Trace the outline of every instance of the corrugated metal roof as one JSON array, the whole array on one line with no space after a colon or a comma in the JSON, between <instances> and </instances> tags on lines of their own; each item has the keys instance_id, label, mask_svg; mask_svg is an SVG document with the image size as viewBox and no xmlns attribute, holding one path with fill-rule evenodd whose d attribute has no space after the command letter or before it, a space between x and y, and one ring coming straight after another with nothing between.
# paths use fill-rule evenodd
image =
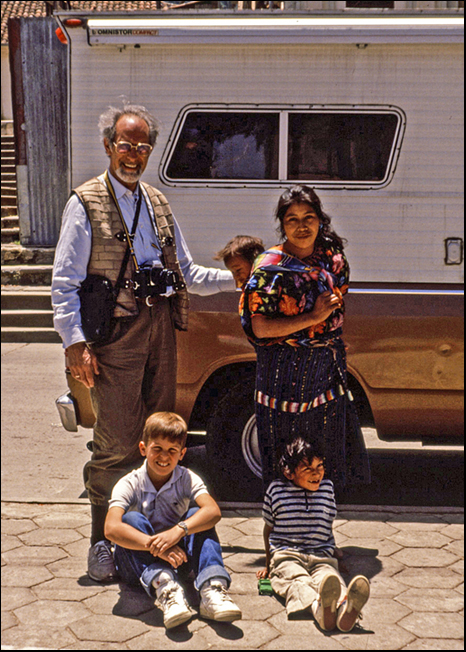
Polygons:
<instances>
[{"instance_id":1,"label":"corrugated metal roof","mask_svg":"<svg viewBox=\"0 0 466 652\"><path fill-rule=\"evenodd\" d=\"M157 10L157 2L149 0L137 0L121 1L105 0L71 1L69 2L70 10L74 10L100 12L130 12L139 11L152 12ZM46 2L34 0L33 1L19 0L2 0L1 5L1 44L8 44L8 19L18 17L42 17L46 16ZM178 4L175 2L163 2L164 5Z\"/></svg>"}]
</instances>

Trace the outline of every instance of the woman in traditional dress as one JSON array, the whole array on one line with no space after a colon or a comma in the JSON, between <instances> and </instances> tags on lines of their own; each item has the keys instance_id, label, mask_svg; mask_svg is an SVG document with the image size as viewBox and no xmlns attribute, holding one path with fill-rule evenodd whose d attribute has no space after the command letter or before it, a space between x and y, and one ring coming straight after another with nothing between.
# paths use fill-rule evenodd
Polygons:
<instances>
[{"instance_id":1,"label":"woman in traditional dress","mask_svg":"<svg viewBox=\"0 0 466 652\"><path fill-rule=\"evenodd\" d=\"M330 217L323 212L320 200L314 191L306 186L295 186L282 193L276 211L282 243L261 254L255 261L252 274L244 290L240 311L243 328L257 350L257 369L255 399L258 435L262 461L264 488L278 476L278 459L284 447L296 435L319 441L325 450L327 475L339 489L353 482L370 483L369 463L352 395L348 388L345 347L341 337L344 312L343 296L348 290L349 266L343 251L344 243L331 227Z\"/></svg>"}]
</instances>

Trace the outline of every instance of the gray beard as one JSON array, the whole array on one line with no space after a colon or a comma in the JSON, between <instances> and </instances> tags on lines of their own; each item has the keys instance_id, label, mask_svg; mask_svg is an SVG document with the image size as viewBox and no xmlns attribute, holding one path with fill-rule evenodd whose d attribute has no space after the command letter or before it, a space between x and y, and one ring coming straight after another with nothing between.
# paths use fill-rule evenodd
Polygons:
<instances>
[{"instance_id":1,"label":"gray beard","mask_svg":"<svg viewBox=\"0 0 466 652\"><path fill-rule=\"evenodd\" d=\"M138 182L142 175L142 173L129 173L125 170L120 167L115 170L115 173L118 178L122 181L128 183L133 183Z\"/></svg>"}]
</instances>

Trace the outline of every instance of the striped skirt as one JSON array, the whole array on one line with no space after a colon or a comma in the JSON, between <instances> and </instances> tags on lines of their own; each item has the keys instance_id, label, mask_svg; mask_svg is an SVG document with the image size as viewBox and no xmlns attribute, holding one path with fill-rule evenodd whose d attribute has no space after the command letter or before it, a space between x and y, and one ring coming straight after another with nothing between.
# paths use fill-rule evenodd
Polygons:
<instances>
[{"instance_id":1,"label":"striped skirt","mask_svg":"<svg viewBox=\"0 0 466 652\"><path fill-rule=\"evenodd\" d=\"M338 490L350 484L370 483L369 462L358 418L351 393L347 385L346 354L343 341L338 337L315 347L302 347L296 348L286 345L257 346L257 368L255 401L258 435L262 461L264 488L274 479L279 477L278 461L285 445L298 435L310 441L317 442L324 451L326 462L326 477L330 478Z\"/></svg>"}]
</instances>

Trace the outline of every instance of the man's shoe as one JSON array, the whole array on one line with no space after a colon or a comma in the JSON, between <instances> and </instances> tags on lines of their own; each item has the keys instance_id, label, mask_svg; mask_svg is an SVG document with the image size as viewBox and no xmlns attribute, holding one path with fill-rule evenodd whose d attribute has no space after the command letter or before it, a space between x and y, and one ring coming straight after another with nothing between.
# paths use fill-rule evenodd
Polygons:
<instances>
[{"instance_id":1,"label":"man's shoe","mask_svg":"<svg viewBox=\"0 0 466 652\"><path fill-rule=\"evenodd\" d=\"M194 613L187 603L183 589L176 581L168 581L161 588L157 590L157 597L156 604L160 607L163 612L163 617L165 628L170 629L176 627L190 620Z\"/></svg>"},{"instance_id":2,"label":"man's shoe","mask_svg":"<svg viewBox=\"0 0 466 652\"><path fill-rule=\"evenodd\" d=\"M227 591L226 584L221 580L214 579L204 583L200 591L200 613L201 617L213 620L219 622L232 622L242 618L242 613L238 606L232 600Z\"/></svg>"},{"instance_id":3,"label":"man's shoe","mask_svg":"<svg viewBox=\"0 0 466 652\"><path fill-rule=\"evenodd\" d=\"M110 542L106 540L102 540L90 547L88 554L88 574L91 579L100 582L109 582L115 580L118 576L118 575L115 565Z\"/></svg>"},{"instance_id":4,"label":"man's shoe","mask_svg":"<svg viewBox=\"0 0 466 652\"><path fill-rule=\"evenodd\" d=\"M315 600L311 607L311 610L319 626L325 631L331 631L335 629L337 622L337 605L341 592L341 587L339 579L334 575L328 574L322 581L319 592L320 596L318 600Z\"/></svg>"},{"instance_id":5,"label":"man's shoe","mask_svg":"<svg viewBox=\"0 0 466 652\"><path fill-rule=\"evenodd\" d=\"M348 632L352 630L361 614L361 610L368 600L370 592L370 587L368 579L361 575L353 578L348 587L348 591L347 596L338 609L337 624L338 629L343 632Z\"/></svg>"}]
</instances>

